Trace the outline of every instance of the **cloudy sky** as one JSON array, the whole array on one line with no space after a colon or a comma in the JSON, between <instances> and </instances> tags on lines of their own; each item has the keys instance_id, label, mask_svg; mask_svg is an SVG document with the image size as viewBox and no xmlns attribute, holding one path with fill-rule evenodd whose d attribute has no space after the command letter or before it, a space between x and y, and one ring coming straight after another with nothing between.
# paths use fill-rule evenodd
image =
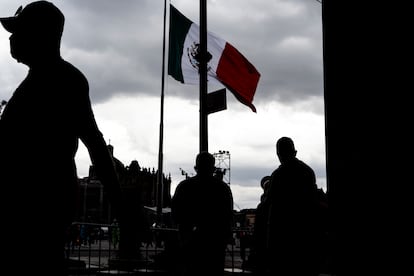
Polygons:
<instances>
[{"instance_id":1,"label":"cloudy sky","mask_svg":"<svg viewBox=\"0 0 414 276\"><path fill-rule=\"evenodd\" d=\"M257 207L261 191L259 183L262 177L270 174L279 164L275 151L275 141L282 136L291 136L295 142L299 157L315 170L318 187L326 189L325 136L323 90L322 28L322 6L317 0L207 0L207 29L229 42L242 53L257 69L261 75L253 102L257 109L257 114L236 100L231 93L227 92L227 110L211 114L208 118L209 151L213 153L223 150L230 151L230 182L236 209ZM115 156L126 165L137 159L141 167L158 168L158 160L164 0L54 0L55 5L59 7L65 15L66 21L62 44L62 57L75 65L87 76L90 86L90 95L97 122L107 142L113 145ZM177 183L183 179L180 168L192 176L195 157L199 149L199 85L184 85L166 75L164 133L164 172L172 177L172 194ZM9 53L9 33L0 29L0 100L8 100L15 89L27 73L28 68L12 59ZM172 4L192 21L199 24L199 0L170 0ZM81 144L76 158L79 177L87 176L90 161L86 149ZM0 17L14 15L19 5L25 5L31 1L2 0L0 6ZM208 86L210 92L224 87L220 86Z\"/></svg>"}]
</instances>

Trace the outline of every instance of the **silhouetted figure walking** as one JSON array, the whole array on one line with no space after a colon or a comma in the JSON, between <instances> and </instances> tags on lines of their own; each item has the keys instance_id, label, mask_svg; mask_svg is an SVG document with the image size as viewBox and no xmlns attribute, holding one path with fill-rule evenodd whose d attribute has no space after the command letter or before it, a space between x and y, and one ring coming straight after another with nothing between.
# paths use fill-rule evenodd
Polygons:
<instances>
[{"instance_id":1,"label":"silhouetted figure walking","mask_svg":"<svg viewBox=\"0 0 414 276\"><path fill-rule=\"evenodd\" d=\"M195 169L198 174L179 183L172 199L172 216L179 229L183 266L183 275L204 275L215 276L224 274L225 249L232 236L233 206L233 200L232 193L229 186L221 180L214 176L214 168L215 160L213 155L207 152L202 152L197 155Z\"/></svg>"},{"instance_id":2,"label":"silhouetted figure walking","mask_svg":"<svg viewBox=\"0 0 414 276\"><path fill-rule=\"evenodd\" d=\"M28 275L41 272L48 275L65 275L64 250L65 233L74 218L78 201L78 182L75 161L79 138L87 148L98 175L115 207L120 194L120 188L111 157L102 135L97 126L91 106L87 79L79 70L60 56L60 45L64 24L64 15L55 5L46 1L38 1L29 4L23 9L19 8L14 16L0 19L3 26L10 34L10 51L13 58L29 67L28 74L15 91L4 110L0 122L0 140L1 150L0 161L1 193L6 200L2 200L0 209L2 220L8 223L9 227L2 227L3 235L9 238L2 244L3 255L1 265L24 275Z\"/></svg>"},{"instance_id":3,"label":"silhouetted figure walking","mask_svg":"<svg viewBox=\"0 0 414 276\"><path fill-rule=\"evenodd\" d=\"M291 275L310 276L318 275L319 271L318 246L318 210L319 204L315 173L307 164L296 158L297 151L291 138L283 137L277 141L276 147L277 155L281 163L279 167L272 173L269 194L270 207L269 214L269 246L271 275Z\"/></svg>"}]
</instances>

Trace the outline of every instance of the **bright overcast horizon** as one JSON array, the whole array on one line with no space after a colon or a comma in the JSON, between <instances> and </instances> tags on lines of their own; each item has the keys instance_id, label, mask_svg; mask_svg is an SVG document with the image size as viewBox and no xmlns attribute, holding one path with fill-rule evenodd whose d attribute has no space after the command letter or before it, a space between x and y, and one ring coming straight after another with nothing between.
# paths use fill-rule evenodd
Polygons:
<instances>
[{"instance_id":1,"label":"bright overcast horizon","mask_svg":"<svg viewBox=\"0 0 414 276\"><path fill-rule=\"evenodd\" d=\"M317 185L326 191L325 130L323 84L322 31L322 6L317 0L224 0L207 0L207 25L209 30L230 43L244 55L257 69L261 75L253 102L258 113L239 102L227 90L227 110L211 114L208 118L208 147L211 154L223 150L230 152L231 176L230 182L236 209L255 208L259 202L261 193L260 181L263 176L270 175L279 164L275 149L276 140L284 135L293 138L298 152L297 157L312 167L317 175ZM157 169L158 165L164 0L51 0L65 14L65 25L61 50L62 57L80 69L88 79L90 87L90 96L97 123L107 142L114 146L114 156L126 165L136 159L141 167ZM199 85L183 85L166 74L164 121L164 174L171 174L173 192L178 182L184 179L180 169L194 175L194 161L199 149ZM9 33L1 27L0 34L0 100L8 100L27 73L28 67L13 60L9 52ZM199 1L178 0L169 2L193 22L199 23ZM87 176L91 161L84 146L80 143L76 159L79 177ZM24 6L33 1L3 0L0 6L0 17L12 16L20 5ZM208 86L210 93L225 86Z\"/></svg>"}]
</instances>

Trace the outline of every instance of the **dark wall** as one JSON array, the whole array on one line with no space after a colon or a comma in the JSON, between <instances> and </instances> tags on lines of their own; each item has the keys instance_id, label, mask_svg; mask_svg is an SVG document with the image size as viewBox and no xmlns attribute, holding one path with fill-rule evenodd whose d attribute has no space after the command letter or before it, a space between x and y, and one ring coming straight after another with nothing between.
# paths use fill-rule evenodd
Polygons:
<instances>
[{"instance_id":1,"label":"dark wall","mask_svg":"<svg viewBox=\"0 0 414 276\"><path fill-rule=\"evenodd\" d=\"M397 11L391 2L385 3L374 2L362 4L361 2L324 0L322 5L323 9L324 68L326 135L327 180L330 208L332 236L332 245L331 250L337 275L355 275L365 272L372 276L374 271L397 270L401 267L391 260L402 251L395 249L401 236L398 217L406 211L405 207L397 207L403 200L403 190L410 178L406 178L407 173L408 149L413 141L411 128L413 115L409 91L411 86L406 70L402 67L407 57L403 41L408 33L403 31L406 24L400 21L404 16L401 9Z\"/></svg>"}]
</instances>

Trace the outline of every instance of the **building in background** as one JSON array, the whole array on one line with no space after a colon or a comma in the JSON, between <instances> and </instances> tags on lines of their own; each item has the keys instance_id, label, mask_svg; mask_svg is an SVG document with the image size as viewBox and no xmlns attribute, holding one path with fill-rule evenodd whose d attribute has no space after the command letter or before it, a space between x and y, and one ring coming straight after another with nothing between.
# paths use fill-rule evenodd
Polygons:
<instances>
[{"instance_id":1,"label":"building in background","mask_svg":"<svg viewBox=\"0 0 414 276\"><path fill-rule=\"evenodd\" d=\"M131 204L135 204L143 206L156 207L157 171L153 168L141 168L137 160L132 160L127 167L113 155L114 146L108 144L108 148L111 153L120 179L121 187L123 194L127 194ZM97 177L93 164L89 169L89 173L87 177L78 179L79 187L79 208L76 220L80 222L89 222L110 224L114 218L110 208L108 197L104 188ZM171 176L164 176L164 207L169 207L171 202Z\"/></svg>"}]
</instances>

